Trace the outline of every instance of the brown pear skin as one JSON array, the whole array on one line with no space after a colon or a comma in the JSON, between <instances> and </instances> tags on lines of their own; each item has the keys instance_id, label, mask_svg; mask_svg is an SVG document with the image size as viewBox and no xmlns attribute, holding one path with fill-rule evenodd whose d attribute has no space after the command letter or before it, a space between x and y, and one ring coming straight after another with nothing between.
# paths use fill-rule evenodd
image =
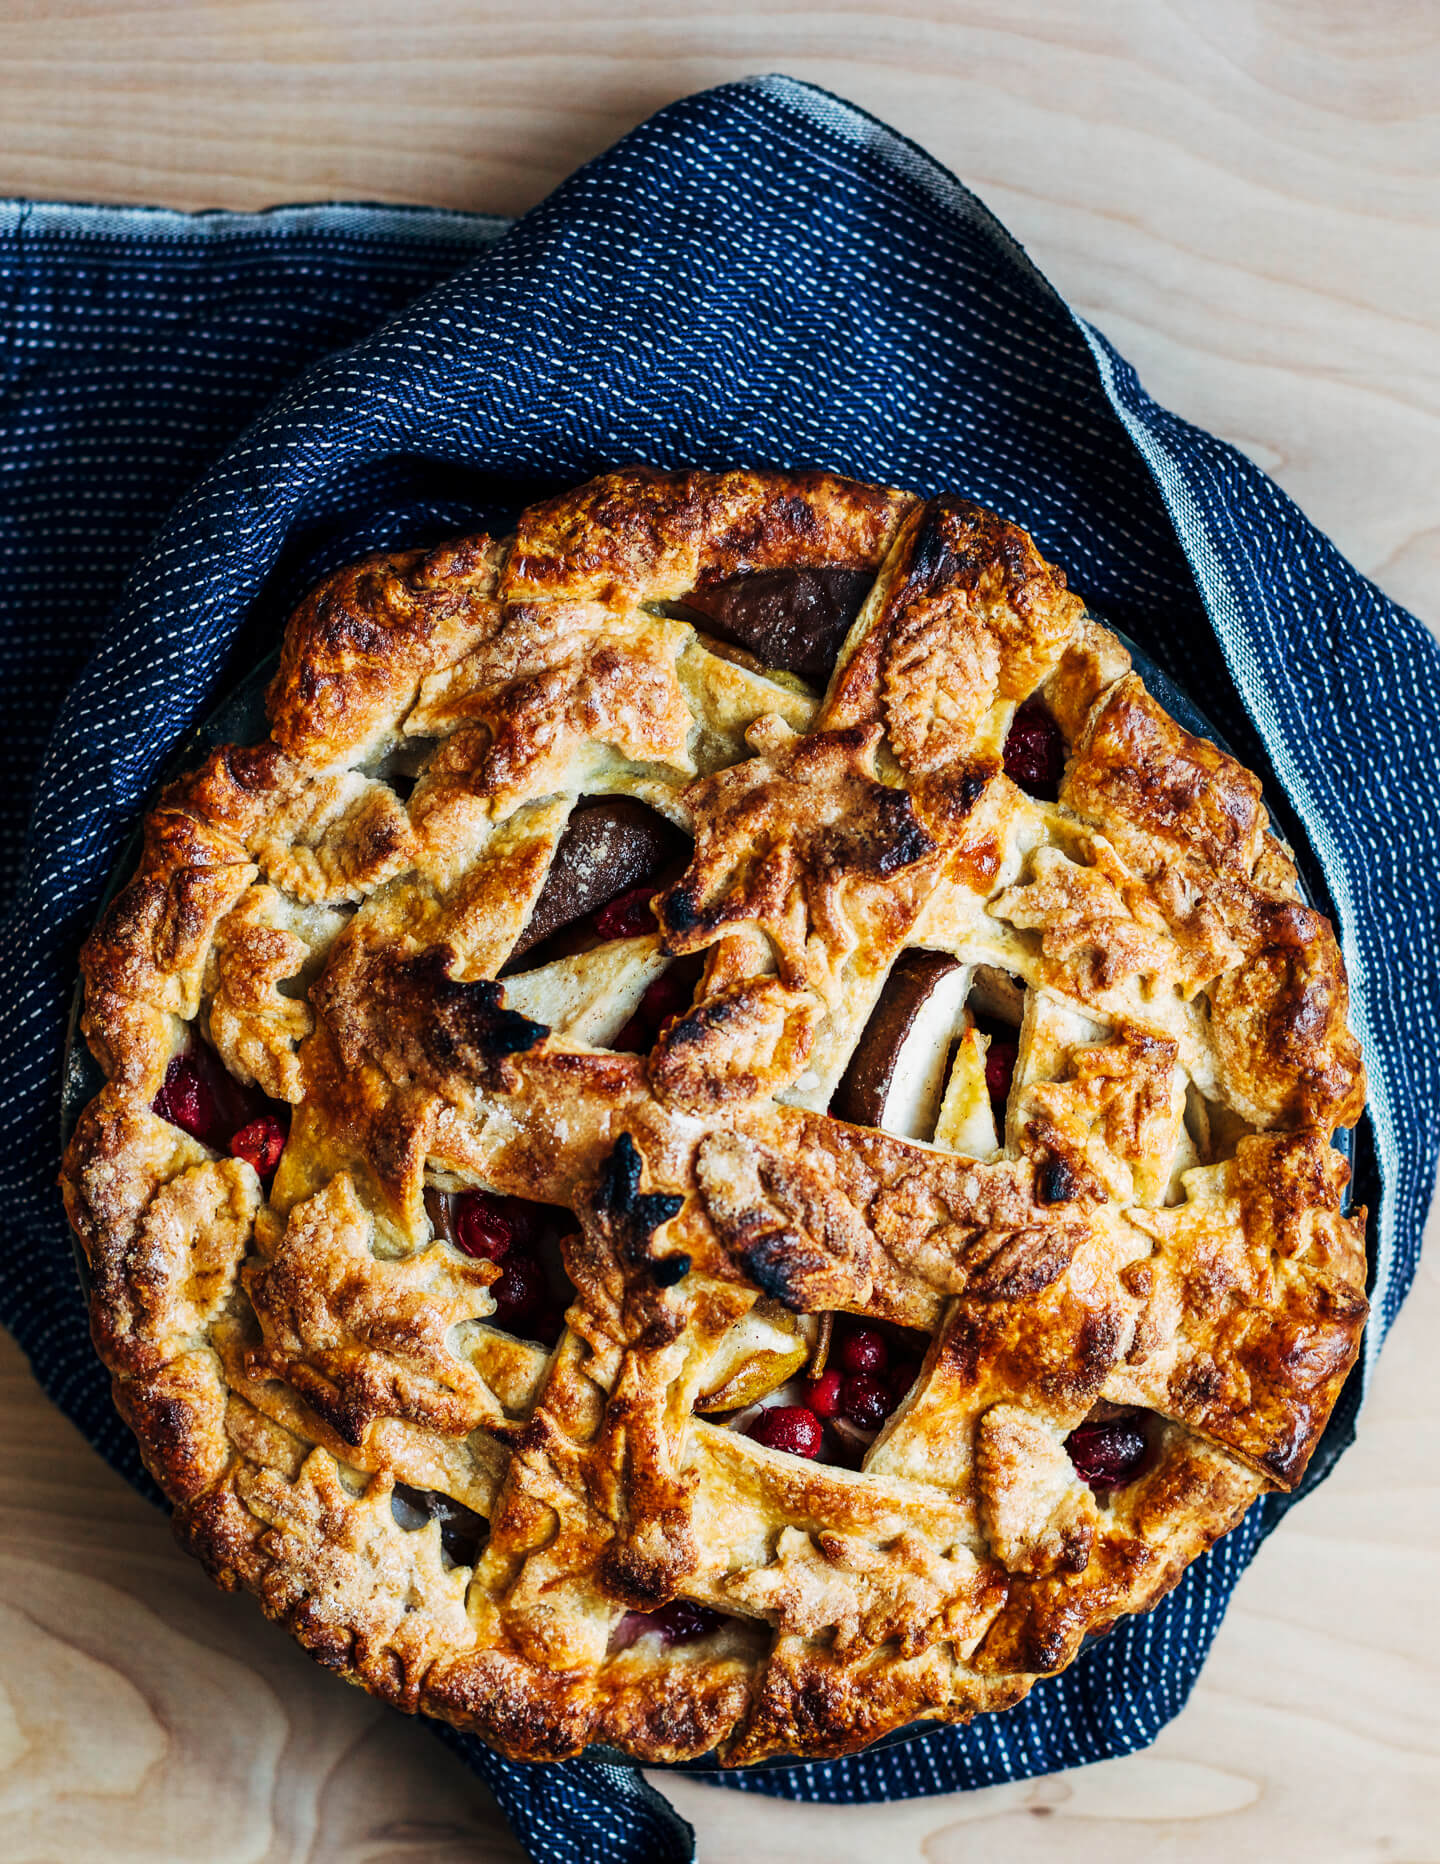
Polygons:
<instances>
[{"instance_id":1,"label":"brown pear skin","mask_svg":"<svg viewBox=\"0 0 1440 1864\"><path fill-rule=\"evenodd\" d=\"M824 687L846 636L873 583L874 572L832 568L812 569L798 568L760 572L733 577L694 591L679 606L708 632L749 651L766 667L791 672L819 687Z\"/></svg>"},{"instance_id":2,"label":"brown pear skin","mask_svg":"<svg viewBox=\"0 0 1440 1864\"><path fill-rule=\"evenodd\" d=\"M831 1102L830 1113L851 1125L880 1126L899 1054L920 1010L940 981L958 968L957 960L943 953L915 949L904 951L894 965Z\"/></svg>"},{"instance_id":3,"label":"brown pear skin","mask_svg":"<svg viewBox=\"0 0 1440 1864\"><path fill-rule=\"evenodd\" d=\"M661 872L684 848L684 835L654 811L630 797L613 797L580 802L572 814L528 923L510 954L507 967L547 938Z\"/></svg>"}]
</instances>

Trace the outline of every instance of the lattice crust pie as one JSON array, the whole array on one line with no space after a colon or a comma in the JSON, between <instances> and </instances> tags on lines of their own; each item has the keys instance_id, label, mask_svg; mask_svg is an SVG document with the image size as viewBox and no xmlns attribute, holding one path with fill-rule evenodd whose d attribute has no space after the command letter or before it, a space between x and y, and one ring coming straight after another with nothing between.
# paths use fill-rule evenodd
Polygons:
<instances>
[{"instance_id":1,"label":"lattice crust pie","mask_svg":"<svg viewBox=\"0 0 1440 1864\"><path fill-rule=\"evenodd\" d=\"M95 1340L185 1544L330 1666L396 1704L470 1728L509 1756L550 1759L603 1740L648 1760L838 1754L912 1721L1009 1707L1120 1615L1149 1608L1261 1492L1297 1483L1355 1357L1365 1316L1363 1213L1345 1216L1334 1129L1359 1117L1365 1084L1332 927L1305 904L1251 772L1174 723L1024 531L960 497L919 498L818 473L664 473L634 468L525 510L513 535L369 559L323 582L289 622L262 745L217 750L152 809L139 868L85 949L86 1033L108 1081L81 1119L64 1167L65 1200L90 1262Z\"/></svg>"}]
</instances>

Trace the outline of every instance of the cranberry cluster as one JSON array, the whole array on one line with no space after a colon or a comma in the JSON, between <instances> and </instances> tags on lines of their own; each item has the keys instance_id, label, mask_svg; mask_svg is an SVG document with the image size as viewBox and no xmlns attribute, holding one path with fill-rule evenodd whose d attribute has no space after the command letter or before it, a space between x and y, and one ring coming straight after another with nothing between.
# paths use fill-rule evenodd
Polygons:
<instances>
[{"instance_id":1,"label":"cranberry cluster","mask_svg":"<svg viewBox=\"0 0 1440 1864\"><path fill-rule=\"evenodd\" d=\"M502 1264L502 1272L489 1291L497 1306L488 1323L520 1336L553 1345L564 1325L564 1305L553 1298L549 1278L537 1252L543 1237L554 1227L554 1213L549 1207L523 1199L475 1190L456 1195L451 1201L447 1234L457 1247L473 1258Z\"/></svg>"},{"instance_id":2,"label":"cranberry cluster","mask_svg":"<svg viewBox=\"0 0 1440 1864\"><path fill-rule=\"evenodd\" d=\"M1040 800L1056 801L1066 753L1064 742L1054 721L1038 702L1030 700L1018 708L1004 746L1003 759L1005 772L1018 787Z\"/></svg>"},{"instance_id":3,"label":"cranberry cluster","mask_svg":"<svg viewBox=\"0 0 1440 1864\"><path fill-rule=\"evenodd\" d=\"M919 1376L922 1357L883 1329L837 1314L831 1352L834 1363L806 1384L806 1402L802 1405L782 1405L763 1410L750 1426L748 1435L765 1446L810 1459L818 1458L827 1447L826 1423L841 1419L864 1433L877 1433ZM831 1438L837 1461L853 1460L845 1453L855 1448L848 1440Z\"/></svg>"},{"instance_id":4,"label":"cranberry cluster","mask_svg":"<svg viewBox=\"0 0 1440 1864\"><path fill-rule=\"evenodd\" d=\"M263 1181L269 1179L278 1164L288 1134L290 1107L268 1099L256 1086L244 1086L230 1074L214 1051L193 1038L189 1045L171 1060L161 1087L152 1104L152 1111L217 1152L226 1152L251 1164Z\"/></svg>"}]
</instances>

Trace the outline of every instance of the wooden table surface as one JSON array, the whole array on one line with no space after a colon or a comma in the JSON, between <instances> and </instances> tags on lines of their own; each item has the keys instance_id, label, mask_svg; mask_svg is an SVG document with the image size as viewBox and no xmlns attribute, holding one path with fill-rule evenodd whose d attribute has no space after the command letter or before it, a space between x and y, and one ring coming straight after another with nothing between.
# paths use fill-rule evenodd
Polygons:
<instances>
[{"instance_id":1,"label":"wooden table surface","mask_svg":"<svg viewBox=\"0 0 1440 1864\"><path fill-rule=\"evenodd\" d=\"M703 9L689 0L131 0L0 0L0 193L241 208L308 198L400 199L517 212L650 110L687 91L753 71L784 70L852 97L925 145L981 193L1066 295L1109 334L1161 401L1246 448L1365 571L1434 626L1440 615L1440 15L1432 0L896 0ZM175 1859L187 1864L513 1860L520 1855L484 1790L426 1734L319 1672L245 1601L220 1596L172 1546L167 1530L43 1400L12 1343L0 1336L0 1854L18 1864ZM855 1811L798 1807L671 1781L668 1790L699 1830L703 1864L1052 1859L1078 1864L1440 1860L1440 1349L1440 1273L1432 1260L1394 1331L1354 1448L1332 1480L1284 1523L1244 1578L1191 1703L1146 1754L1011 1788Z\"/></svg>"}]
</instances>

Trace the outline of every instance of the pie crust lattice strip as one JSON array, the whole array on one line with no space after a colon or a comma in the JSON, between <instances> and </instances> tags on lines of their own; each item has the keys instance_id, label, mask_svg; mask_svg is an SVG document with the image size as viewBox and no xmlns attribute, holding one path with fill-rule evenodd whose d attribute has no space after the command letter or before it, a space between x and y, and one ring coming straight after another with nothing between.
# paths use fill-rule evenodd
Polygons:
<instances>
[{"instance_id":1,"label":"pie crust lattice strip","mask_svg":"<svg viewBox=\"0 0 1440 1864\"><path fill-rule=\"evenodd\" d=\"M164 792L146 820L143 856L84 951L85 1031L107 1083L81 1116L62 1173L68 1211L89 1260L94 1338L183 1539L223 1585L245 1587L321 1661L399 1706L452 1720L517 1758L556 1758L603 1740L648 1761L842 1753L909 1723L1008 1707L1121 1615L1150 1607L1261 1492L1297 1483L1356 1355L1365 1318L1363 1212L1346 1215L1334 1130L1359 1118L1365 1085L1332 928L1305 901L1249 771L1172 720L1024 531L957 496L924 499L819 473L664 473L634 467L525 510L513 535L370 559L328 578L288 623L263 744L221 748Z\"/></svg>"}]
</instances>

